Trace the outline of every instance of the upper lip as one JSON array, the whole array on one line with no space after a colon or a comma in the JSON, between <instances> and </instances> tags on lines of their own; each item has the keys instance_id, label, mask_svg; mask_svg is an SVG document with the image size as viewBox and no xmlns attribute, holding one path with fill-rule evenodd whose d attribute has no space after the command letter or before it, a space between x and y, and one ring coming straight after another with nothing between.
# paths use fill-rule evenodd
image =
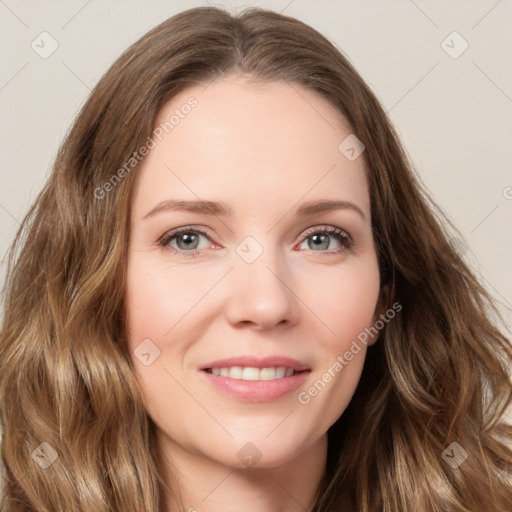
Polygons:
<instances>
[{"instance_id":1,"label":"upper lip","mask_svg":"<svg viewBox=\"0 0 512 512\"><path fill-rule=\"evenodd\" d=\"M295 359L285 356L270 356L261 358L259 357L247 355L212 361L200 366L200 370L215 368L231 367L236 366L260 368L281 367L291 368L297 371L311 370L310 366Z\"/></svg>"}]
</instances>

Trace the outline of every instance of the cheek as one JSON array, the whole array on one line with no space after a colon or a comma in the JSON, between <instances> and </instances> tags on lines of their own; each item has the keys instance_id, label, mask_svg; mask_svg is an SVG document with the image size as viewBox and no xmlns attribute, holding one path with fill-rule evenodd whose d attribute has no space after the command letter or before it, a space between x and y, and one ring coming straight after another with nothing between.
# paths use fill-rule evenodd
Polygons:
<instances>
[{"instance_id":1,"label":"cheek","mask_svg":"<svg viewBox=\"0 0 512 512\"><path fill-rule=\"evenodd\" d=\"M134 256L128 266L125 302L127 313L127 324L129 336L132 344L144 338L166 339L172 336L171 332L181 319L192 312L194 307L211 284L207 281L194 279L194 272L180 272L155 263L150 264L141 257ZM172 279L168 278L172 274Z\"/></svg>"},{"instance_id":2,"label":"cheek","mask_svg":"<svg viewBox=\"0 0 512 512\"><path fill-rule=\"evenodd\" d=\"M321 337L319 345L320 360L310 386L299 395L299 402L309 409L312 416L320 419L321 431L325 430L337 420L349 403L354 393L360 378L364 363L367 345L371 340L366 330L373 326L374 315L379 293L379 275L377 263L368 262L363 266L348 267L332 275L321 293L316 293L317 300L314 307L322 321L322 331L325 333L328 326L328 334Z\"/></svg>"},{"instance_id":3,"label":"cheek","mask_svg":"<svg viewBox=\"0 0 512 512\"><path fill-rule=\"evenodd\" d=\"M372 324L380 290L378 265L376 261L370 260L363 264L356 264L342 268L335 272L331 272L330 277L317 281L327 283L315 292L313 297L309 288L310 308L314 311L325 326L327 348L332 357L332 352L344 350L359 334Z\"/></svg>"},{"instance_id":4,"label":"cheek","mask_svg":"<svg viewBox=\"0 0 512 512\"><path fill-rule=\"evenodd\" d=\"M127 340L140 390L144 399L145 408L156 423L161 426L174 422L172 412L181 408L186 400L187 396L169 374L168 369L174 375L178 352L186 348L186 342L176 343L176 339L180 337L181 329L190 324L187 314L191 312L191 305L197 302L202 288L197 282L193 282L185 273L174 271L167 266L149 259L143 252L139 255L134 251L130 256L127 270L125 308L127 315ZM150 353L146 365L141 358L145 353ZM187 335L193 336L190 329Z\"/></svg>"}]
</instances>

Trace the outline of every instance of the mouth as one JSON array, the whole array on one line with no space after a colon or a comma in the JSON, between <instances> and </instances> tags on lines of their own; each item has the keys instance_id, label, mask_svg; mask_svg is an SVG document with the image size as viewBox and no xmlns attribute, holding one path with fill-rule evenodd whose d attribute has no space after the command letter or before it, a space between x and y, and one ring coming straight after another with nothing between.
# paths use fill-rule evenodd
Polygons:
<instances>
[{"instance_id":1,"label":"mouth","mask_svg":"<svg viewBox=\"0 0 512 512\"><path fill-rule=\"evenodd\" d=\"M215 361L206 364L199 368L200 372L205 376L206 382L216 390L224 395L242 402L267 402L283 397L292 393L305 383L311 371L311 366L291 358L280 356L261 358L250 356L243 356Z\"/></svg>"},{"instance_id":2,"label":"mouth","mask_svg":"<svg viewBox=\"0 0 512 512\"><path fill-rule=\"evenodd\" d=\"M227 377L233 379L249 381L267 381L281 379L302 373L309 370L298 371L290 367L266 367L262 368L254 367L230 366L232 367L223 367L205 368L204 371L213 375L223 377Z\"/></svg>"}]
</instances>

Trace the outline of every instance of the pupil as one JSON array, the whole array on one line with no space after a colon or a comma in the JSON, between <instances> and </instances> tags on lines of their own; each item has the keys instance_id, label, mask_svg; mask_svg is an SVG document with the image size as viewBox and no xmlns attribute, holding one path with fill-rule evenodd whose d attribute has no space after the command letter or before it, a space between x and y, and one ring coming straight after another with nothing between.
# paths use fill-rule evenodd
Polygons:
<instances>
[{"instance_id":1,"label":"pupil","mask_svg":"<svg viewBox=\"0 0 512 512\"><path fill-rule=\"evenodd\" d=\"M188 242L192 242L193 245L193 238L197 235L192 234L192 235L189 234L185 234L181 236L182 240L184 243L185 247L191 247L191 243Z\"/></svg>"},{"instance_id":2,"label":"pupil","mask_svg":"<svg viewBox=\"0 0 512 512\"><path fill-rule=\"evenodd\" d=\"M315 234L317 235L313 235L314 245L317 246L317 247L323 243L325 243L325 238L326 240L327 235L323 234ZM324 239L323 241L321 238L322 236Z\"/></svg>"}]
</instances>

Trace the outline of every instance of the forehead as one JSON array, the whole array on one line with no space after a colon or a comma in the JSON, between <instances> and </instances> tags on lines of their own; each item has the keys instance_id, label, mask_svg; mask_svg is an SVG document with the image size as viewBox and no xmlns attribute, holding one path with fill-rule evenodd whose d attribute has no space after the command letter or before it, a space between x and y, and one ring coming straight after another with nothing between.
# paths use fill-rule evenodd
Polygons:
<instances>
[{"instance_id":1,"label":"forehead","mask_svg":"<svg viewBox=\"0 0 512 512\"><path fill-rule=\"evenodd\" d=\"M260 211L263 203L284 203L291 206L302 198L309 200L319 198L349 199L358 203L369 214L369 201L363 157L350 162L338 147L351 133L350 126L336 109L324 98L313 91L298 84L285 81L249 83L238 75L232 75L205 85L192 86L181 91L164 105L157 116L153 138L156 144L145 158L138 172L134 201L135 213L141 214L140 209L149 206L148 201L154 202L172 197L191 199L205 198L225 201L232 205L235 211L250 207L254 212Z\"/></svg>"}]
</instances>

